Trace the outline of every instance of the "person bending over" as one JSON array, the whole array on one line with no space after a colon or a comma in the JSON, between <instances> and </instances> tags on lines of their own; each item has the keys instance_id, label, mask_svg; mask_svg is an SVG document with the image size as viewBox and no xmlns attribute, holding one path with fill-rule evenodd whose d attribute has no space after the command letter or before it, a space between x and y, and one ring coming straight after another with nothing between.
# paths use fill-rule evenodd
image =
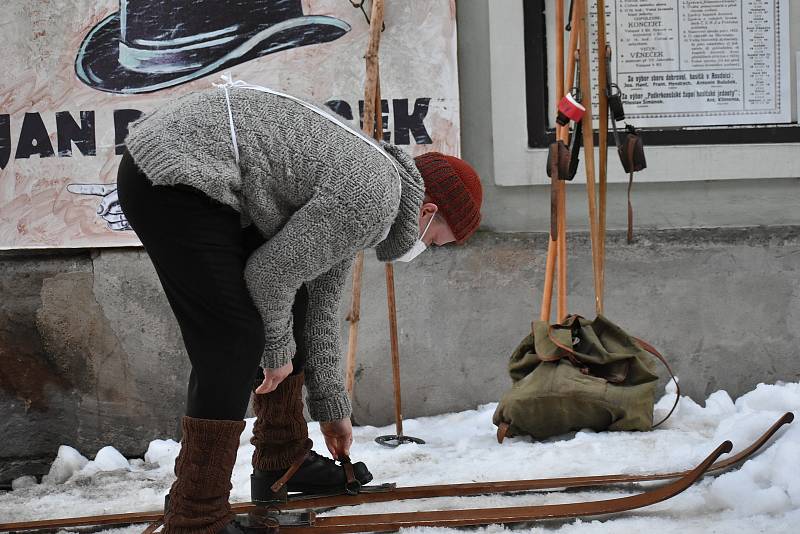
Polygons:
<instances>
[{"instance_id":1,"label":"person bending over","mask_svg":"<svg viewBox=\"0 0 800 534\"><path fill-rule=\"evenodd\" d=\"M165 512L165 533L239 533L229 505L230 481L250 396L254 392L252 500L265 502L277 497L269 488L291 468L296 469L284 487L289 491L328 492L344 490L345 473L341 465L312 451L303 412L302 386L305 382L310 416L319 423L328 449L335 459L347 456L352 441L351 406L340 369L339 306L349 267L357 251L373 247L381 262L410 261L431 244L463 243L479 226L482 195L480 180L472 167L461 159L433 152L413 158L391 143L376 143L319 108L298 99L260 87L229 84L175 98L131 125L118 173L119 204L150 257L181 330L191 365L186 413L182 420L182 443ZM354 475L362 485L373 479L365 464L354 464Z\"/></svg>"}]
</instances>

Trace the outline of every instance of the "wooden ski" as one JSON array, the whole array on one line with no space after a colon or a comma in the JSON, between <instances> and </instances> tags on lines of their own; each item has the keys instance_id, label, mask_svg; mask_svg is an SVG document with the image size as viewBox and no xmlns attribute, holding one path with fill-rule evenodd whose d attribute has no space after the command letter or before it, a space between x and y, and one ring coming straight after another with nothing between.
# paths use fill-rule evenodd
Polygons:
<instances>
[{"instance_id":1,"label":"wooden ski","mask_svg":"<svg viewBox=\"0 0 800 534\"><path fill-rule=\"evenodd\" d=\"M593 487L677 479L686 476L693 471L678 471L665 473L645 474L621 474L524 480L404 487L382 486L364 487L366 491L357 495L332 495L324 496L294 495L276 508L282 511L325 509L369 503L440 497L467 496L552 490L571 488ZM0 524L0 532L56 530L69 527L116 526L159 521L163 515L161 511L153 511L18 522ZM795 416L789 412L782 416L763 434L746 448L726 459L716 462L705 470L703 475L723 472L739 465L757 453L781 427L792 422ZM256 511L263 507L252 503L238 503L231 506L238 515Z\"/></svg>"},{"instance_id":2,"label":"wooden ski","mask_svg":"<svg viewBox=\"0 0 800 534\"><path fill-rule=\"evenodd\" d=\"M310 513L307 525L265 525L268 532L316 533L388 532L409 527L456 527L520 523L550 519L583 517L618 513L648 506L669 499L682 492L703 476L719 456L732 450L731 441L725 441L710 454L703 462L683 476L669 484L637 494L619 498L583 502L515 507L430 511L318 517Z\"/></svg>"}]
</instances>

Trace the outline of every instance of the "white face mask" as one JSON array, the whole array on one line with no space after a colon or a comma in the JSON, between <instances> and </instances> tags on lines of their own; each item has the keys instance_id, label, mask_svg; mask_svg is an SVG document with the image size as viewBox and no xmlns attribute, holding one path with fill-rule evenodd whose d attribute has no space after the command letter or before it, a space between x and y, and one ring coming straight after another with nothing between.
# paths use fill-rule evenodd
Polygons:
<instances>
[{"instance_id":1,"label":"white face mask","mask_svg":"<svg viewBox=\"0 0 800 534\"><path fill-rule=\"evenodd\" d=\"M410 250L394 261L406 262L410 262L427 249L427 245L424 243L423 239L430 226L432 223L436 213L434 213L422 233L418 238Z\"/></svg>"}]
</instances>

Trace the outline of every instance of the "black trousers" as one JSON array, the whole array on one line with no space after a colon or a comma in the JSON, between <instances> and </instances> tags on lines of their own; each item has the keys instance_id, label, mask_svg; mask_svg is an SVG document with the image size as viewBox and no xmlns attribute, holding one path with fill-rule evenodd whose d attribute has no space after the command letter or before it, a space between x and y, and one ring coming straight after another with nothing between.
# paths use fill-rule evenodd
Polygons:
<instances>
[{"instance_id":1,"label":"black trousers","mask_svg":"<svg viewBox=\"0 0 800 534\"><path fill-rule=\"evenodd\" d=\"M119 167L117 181L119 201L126 218L146 249L179 325L191 364L186 414L191 417L209 419L240 420L244 418L252 389L264 379L259 365L264 345L263 319L251 300L244 278L244 268L249 255L265 241L254 225L241 229L239 212L186 185L154 186L140 170L126 150ZM302 334L308 299L306 288L302 286L296 296L293 309L297 353L293 360L295 375L301 371L305 363L306 349Z\"/></svg>"}]
</instances>

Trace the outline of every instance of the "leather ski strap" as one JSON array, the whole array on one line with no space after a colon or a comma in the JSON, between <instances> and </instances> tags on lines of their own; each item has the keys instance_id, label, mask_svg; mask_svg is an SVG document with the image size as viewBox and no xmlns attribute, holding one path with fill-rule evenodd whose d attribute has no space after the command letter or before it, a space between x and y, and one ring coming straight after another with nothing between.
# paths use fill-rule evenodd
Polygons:
<instances>
[{"instance_id":1,"label":"leather ski strap","mask_svg":"<svg viewBox=\"0 0 800 534\"><path fill-rule=\"evenodd\" d=\"M349 456L342 456L340 462L345 472L346 479L345 486L345 492L350 495L354 495L358 494L361 488L361 484L355 477L353 465Z\"/></svg>"},{"instance_id":2,"label":"leather ski strap","mask_svg":"<svg viewBox=\"0 0 800 534\"><path fill-rule=\"evenodd\" d=\"M297 457L281 478L280 478L269 488L273 492L278 492L299 469L307 457L310 450L311 450L312 444L311 439L306 441L307 448L300 454Z\"/></svg>"},{"instance_id":3,"label":"leather ski strap","mask_svg":"<svg viewBox=\"0 0 800 534\"><path fill-rule=\"evenodd\" d=\"M578 122L575 127L571 141L570 150L570 164L569 168L568 179L572 180L577 173L579 162L579 156L582 143L582 123Z\"/></svg>"},{"instance_id":4,"label":"leather ski strap","mask_svg":"<svg viewBox=\"0 0 800 534\"><path fill-rule=\"evenodd\" d=\"M551 193L550 218L550 240L556 241L558 234L558 208L559 202L558 181L561 177L559 175L558 148L557 143L552 143L549 148L550 152Z\"/></svg>"},{"instance_id":5,"label":"leather ski strap","mask_svg":"<svg viewBox=\"0 0 800 534\"><path fill-rule=\"evenodd\" d=\"M342 461L342 465L344 469L346 475L346 479L347 483L351 483L351 482L355 481L354 470L351 461L348 457L343 457Z\"/></svg>"},{"instance_id":6,"label":"leather ski strap","mask_svg":"<svg viewBox=\"0 0 800 534\"><path fill-rule=\"evenodd\" d=\"M627 189L628 219L627 217L627 243L630 244L633 242L633 211L631 199L631 192L635 167L634 162L634 153L636 144L635 140L629 135L626 137L627 141L627 154L629 166L629 181Z\"/></svg>"}]
</instances>

